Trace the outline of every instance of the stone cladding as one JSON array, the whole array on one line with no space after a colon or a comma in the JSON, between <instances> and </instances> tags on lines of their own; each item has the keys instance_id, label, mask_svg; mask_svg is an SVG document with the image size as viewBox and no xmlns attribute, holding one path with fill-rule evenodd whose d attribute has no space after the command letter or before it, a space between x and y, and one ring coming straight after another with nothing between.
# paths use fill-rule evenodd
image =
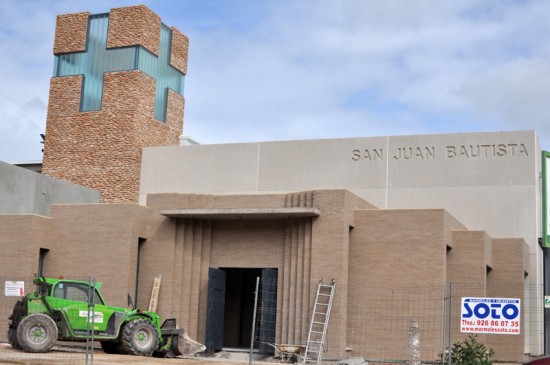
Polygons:
<instances>
[{"instance_id":1,"label":"stone cladding","mask_svg":"<svg viewBox=\"0 0 550 365\"><path fill-rule=\"evenodd\" d=\"M158 56L160 40L161 19L158 15L154 13L144 5L111 9L109 20L109 26L107 46L109 48L123 47L141 45L153 53Z\"/></svg>"},{"instance_id":2,"label":"stone cladding","mask_svg":"<svg viewBox=\"0 0 550 365\"><path fill-rule=\"evenodd\" d=\"M54 45L54 54L85 51L86 47L86 43L89 12L78 13L61 15L57 16Z\"/></svg>"},{"instance_id":3,"label":"stone cladding","mask_svg":"<svg viewBox=\"0 0 550 365\"><path fill-rule=\"evenodd\" d=\"M171 59L170 61L171 65L183 73L187 75L188 54L189 42L189 38L183 34L178 30L174 27L171 27L172 33L172 42Z\"/></svg>"},{"instance_id":4,"label":"stone cladding","mask_svg":"<svg viewBox=\"0 0 550 365\"><path fill-rule=\"evenodd\" d=\"M101 203L137 203L139 190L139 180L141 164L141 148L148 147L178 145L183 126L184 98L170 89L168 95L166 123L162 123L154 118L155 98L155 80L139 70L104 73L102 110L80 112L80 99L82 84L82 76L55 77L51 80L42 173L101 191ZM119 47L139 44L158 54L161 19L144 6L133 7L113 9L110 16L108 43L109 47ZM55 52L78 51L77 39L85 45L86 38L73 36L75 29L81 29L83 24L87 24L87 13L78 13L58 17ZM179 45L172 47L178 51L170 56L178 65L178 69L186 69L187 55L187 38L178 31L172 39Z\"/></svg>"}]
</instances>

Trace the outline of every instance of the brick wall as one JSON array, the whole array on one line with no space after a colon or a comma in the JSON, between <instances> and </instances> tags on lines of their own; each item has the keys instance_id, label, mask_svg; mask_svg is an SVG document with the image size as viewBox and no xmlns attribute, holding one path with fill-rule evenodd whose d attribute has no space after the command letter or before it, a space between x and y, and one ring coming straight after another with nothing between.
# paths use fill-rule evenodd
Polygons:
<instances>
[{"instance_id":1,"label":"brick wall","mask_svg":"<svg viewBox=\"0 0 550 365\"><path fill-rule=\"evenodd\" d=\"M31 278L37 273L38 267L38 261L40 248L51 249L54 239L51 234L52 219L46 217L34 215L0 215L0 251L0 257L2 257L2 264L0 267L0 277L9 280L19 280ZM31 286L25 289L30 293L33 289Z\"/></svg>"},{"instance_id":2,"label":"brick wall","mask_svg":"<svg viewBox=\"0 0 550 365\"><path fill-rule=\"evenodd\" d=\"M157 56L159 51L161 20L159 16L143 5L128 7L114 8L110 10L108 39L107 48L113 48L141 45Z\"/></svg>"},{"instance_id":3,"label":"brick wall","mask_svg":"<svg viewBox=\"0 0 550 365\"><path fill-rule=\"evenodd\" d=\"M526 300L535 300L535 298L525 298L524 294L533 292L531 289L526 291L524 285L525 277L528 273L527 267L528 252L526 243L523 239L515 238L499 238L494 240L493 263L493 268L487 276L487 292L489 297L512 298L520 298L522 311L521 326L521 333L518 335L486 335L486 339L487 345L495 350L495 358L499 360L523 362L523 351L525 336L527 332L536 330L535 324L532 329L528 320L532 313L527 313L526 309L534 305Z\"/></svg>"},{"instance_id":4,"label":"brick wall","mask_svg":"<svg viewBox=\"0 0 550 365\"><path fill-rule=\"evenodd\" d=\"M80 13L69 14L57 16L54 45L54 54L74 52L80 52L86 50L86 42L89 12L84 12Z\"/></svg>"},{"instance_id":5,"label":"brick wall","mask_svg":"<svg viewBox=\"0 0 550 365\"><path fill-rule=\"evenodd\" d=\"M8 329L8 319L12 312L13 306L20 297L4 296L4 281L24 281L24 293L25 295L35 292L36 288L31 281L38 270L39 254L41 248L51 249L52 238L50 232L52 219L50 218L34 215L0 215L0 255L1 259L0 272L0 280L2 289L0 303L0 328ZM0 340L7 341L7 331L0 333Z\"/></svg>"},{"instance_id":6,"label":"brick wall","mask_svg":"<svg viewBox=\"0 0 550 365\"><path fill-rule=\"evenodd\" d=\"M373 210L359 210L355 212L355 227L351 232L349 262L348 313L355 313L349 319L348 327L368 329L361 336L357 336L357 331L349 332L346 346L363 356L368 355L364 350L386 349L384 355L392 359L407 359L408 337L402 333L407 333L409 324L408 319L418 319L421 330L421 351L423 358L431 356L435 359L437 352L433 353L433 343L440 343L443 333L442 326L433 326L434 321L443 321L442 302L438 305L433 304L443 297L446 264L445 223L448 213L443 210L414 210L410 209L390 210ZM423 298L425 303L418 303L418 298ZM380 311L379 315L374 315L376 309ZM373 352L370 356L380 356Z\"/></svg>"},{"instance_id":7,"label":"brick wall","mask_svg":"<svg viewBox=\"0 0 550 365\"><path fill-rule=\"evenodd\" d=\"M189 38L182 33L177 29L175 27L171 27L172 33L172 51L170 63L174 67L183 73L187 75L188 56L189 42Z\"/></svg>"},{"instance_id":8,"label":"brick wall","mask_svg":"<svg viewBox=\"0 0 550 365\"><path fill-rule=\"evenodd\" d=\"M420 329L430 327L429 333L421 332L422 344L429 346L435 360L443 335L443 285L452 280L454 290L453 343L464 337L459 332L460 296L523 297L527 254L525 242L519 239L493 239L482 231L467 231L445 211L436 209L418 210L408 209L378 210L345 190L320 190L285 194L238 196L187 194L163 194L150 197L149 202L156 208L125 204L53 205L51 218L32 216L0 216L0 254L6 259L2 270L7 276L22 270L36 270L40 246L50 249L45 262L45 275L82 278L89 275L104 283L104 293L108 303L126 307L126 293L134 295L138 241L143 238L137 306L144 308L148 306L154 276L162 275L158 311L164 318L175 317L191 336L200 341L205 339L208 278L208 268L277 268L278 273L276 342L305 344L316 284L320 277L336 280L337 290L328 339L329 351L325 356L338 358L346 355L343 349L363 349L367 346L392 349L385 354L389 358L407 358L406 346L401 346L397 334L408 329L392 328L404 318L420 318ZM160 215L155 209L186 208L203 208L317 207L322 215L317 218L258 220L220 220L172 219ZM522 361L524 334L517 336L486 335L479 338L497 351L497 360ZM382 311L375 317L361 316L357 309L381 306ZM419 292L427 306L414 307L410 305L411 295L418 299ZM394 320L384 322L383 333L378 333L381 316L392 314ZM362 328L361 337L349 329ZM422 324L423 318L428 318L429 324Z\"/></svg>"},{"instance_id":9,"label":"brick wall","mask_svg":"<svg viewBox=\"0 0 550 365\"><path fill-rule=\"evenodd\" d=\"M260 221L217 221L182 219L178 220L174 256L174 284L172 306L191 336L204 341L205 331L208 276L208 267L259 268L278 268L279 281L277 307L280 311L276 331L277 341L283 343L306 343L310 312L313 304L316 284L321 277L328 283L333 277L338 284L346 288L348 272L347 268L349 231L353 223L354 211L358 208L366 209L374 206L344 190L321 190L285 194L239 195L162 194L148 196L147 205L154 209L201 208L240 208L317 207L323 212L320 218L310 218ZM347 305L341 305L334 309L335 313L330 332L331 356L342 356L345 343L346 322L342 320L346 315ZM346 304L347 297L340 300Z\"/></svg>"},{"instance_id":10,"label":"brick wall","mask_svg":"<svg viewBox=\"0 0 550 365\"><path fill-rule=\"evenodd\" d=\"M492 266L492 239L485 231L453 231L452 249L448 250L447 259L447 282L456 283L475 283L477 289L472 289L470 296L485 296L487 268ZM456 303L460 306L460 301Z\"/></svg>"},{"instance_id":11,"label":"brick wall","mask_svg":"<svg viewBox=\"0 0 550 365\"><path fill-rule=\"evenodd\" d=\"M460 331L460 309L462 297L521 298L523 311L527 308L524 296L525 291L524 276L527 271L527 260L528 255L526 243L521 239L493 239L486 233L482 231L454 231L453 236L452 249L448 250L447 261L447 281L453 285L453 308L457 308L453 317L453 342L461 342L468 336ZM528 318L524 311L522 332L518 335L504 335L478 334L478 341L484 343L495 350L495 359L499 361L523 361L523 346L526 332L529 331L529 324L524 320Z\"/></svg>"},{"instance_id":12,"label":"brick wall","mask_svg":"<svg viewBox=\"0 0 550 365\"><path fill-rule=\"evenodd\" d=\"M444 210L427 210L400 209L396 210L372 210L356 211L355 216L355 227L352 233L350 256L352 259L349 266L350 276L350 286L389 287L387 286L401 287L422 286L426 287L445 284L445 264L446 246L444 240L444 219L447 214Z\"/></svg>"},{"instance_id":13,"label":"brick wall","mask_svg":"<svg viewBox=\"0 0 550 365\"><path fill-rule=\"evenodd\" d=\"M45 275L55 277L62 275L67 278L85 279L89 276L104 284L102 291L107 302L113 305L126 306L128 293L134 295L138 239L142 237L148 237L146 217L149 211L145 208L130 204L106 205L91 204L87 205L52 205L52 217L54 221L52 228L52 251L46 260Z\"/></svg>"}]
</instances>

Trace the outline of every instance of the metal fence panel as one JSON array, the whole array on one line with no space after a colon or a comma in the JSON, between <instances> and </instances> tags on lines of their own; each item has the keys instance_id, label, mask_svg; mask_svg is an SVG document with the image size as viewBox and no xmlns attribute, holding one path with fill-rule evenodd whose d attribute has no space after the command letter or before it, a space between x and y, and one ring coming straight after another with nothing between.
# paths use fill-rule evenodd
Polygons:
<instances>
[{"instance_id":1,"label":"metal fence panel","mask_svg":"<svg viewBox=\"0 0 550 365\"><path fill-rule=\"evenodd\" d=\"M521 331L520 335L494 334L478 334L476 340L495 350L494 359L498 361L521 362L531 348L539 348L544 335L539 324L543 309L541 304L542 286L516 285L459 284L451 283L435 287L390 288L349 287L337 284L322 364L371 363L437 363L443 360L447 364L451 363L450 352L454 343L465 341L469 334L460 332L462 297L521 298ZM273 355L257 355L253 358L274 362L303 360L300 355L292 352L305 348L317 284L313 282L306 286L310 287L309 307L301 311L302 305L271 295L273 303L266 304L265 299L258 299L256 309L254 347L257 350L261 341L259 328L266 325L277 328L273 345L276 350ZM273 285L259 281L261 285ZM295 298L307 298L306 294Z\"/></svg>"}]
</instances>

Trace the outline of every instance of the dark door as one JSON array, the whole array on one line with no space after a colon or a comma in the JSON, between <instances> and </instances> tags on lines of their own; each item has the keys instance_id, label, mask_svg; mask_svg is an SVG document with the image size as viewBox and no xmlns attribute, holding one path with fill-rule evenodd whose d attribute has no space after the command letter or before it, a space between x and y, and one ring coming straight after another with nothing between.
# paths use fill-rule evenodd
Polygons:
<instances>
[{"instance_id":1,"label":"dark door","mask_svg":"<svg viewBox=\"0 0 550 365\"><path fill-rule=\"evenodd\" d=\"M274 348L268 344L274 344L275 340L276 321L277 287L277 269L263 269L260 291L261 319L259 322L260 337L259 348L259 352L265 354L274 354Z\"/></svg>"},{"instance_id":2,"label":"dark door","mask_svg":"<svg viewBox=\"0 0 550 365\"><path fill-rule=\"evenodd\" d=\"M207 304L206 335L205 344L208 352L213 352L217 350L221 350L223 346L224 318L225 296L225 291L226 273L222 270L213 268L209 268L208 297Z\"/></svg>"}]
</instances>

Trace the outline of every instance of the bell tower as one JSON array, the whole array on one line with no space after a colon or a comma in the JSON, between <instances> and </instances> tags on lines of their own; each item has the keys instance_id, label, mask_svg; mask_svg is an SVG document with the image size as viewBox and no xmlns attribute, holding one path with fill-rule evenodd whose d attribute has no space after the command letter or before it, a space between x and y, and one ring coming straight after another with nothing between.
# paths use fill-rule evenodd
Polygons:
<instances>
[{"instance_id":1,"label":"bell tower","mask_svg":"<svg viewBox=\"0 0 550 365\"><path fill-rule=\"evenodd\" d=\"M188 38L176 29L162 23L160 17L144 5L111 9L110 13L99 14L79 13L57 16L54 47L54 69L50 87L42 173L101 191L101 202L108 203L137 203L138 197L141 160L141 149L146 147L178 145L183 128L184 99L183 95L184 79L187 72Z\"/></svg>"}]
</instances>

